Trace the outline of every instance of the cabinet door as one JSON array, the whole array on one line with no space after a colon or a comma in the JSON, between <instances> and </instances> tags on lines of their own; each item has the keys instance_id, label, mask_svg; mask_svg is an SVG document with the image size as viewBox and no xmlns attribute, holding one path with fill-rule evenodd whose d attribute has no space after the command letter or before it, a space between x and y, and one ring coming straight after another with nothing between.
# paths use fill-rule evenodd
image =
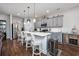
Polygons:
<instances>
[{"instance_id":1,"label":"cabinet door","mask_svg":"<svg viewBox=\"0 0 79 59\"><path fill-rule=\"evenodd\" d=\"M47 22L47 26L48 28L52 28L52 19L48 19Z\"/></svg>"},{"instance_id":2,"label":"cabinet door","mask_svg":"<svg viewBox=\"0 0 79 59\"><path fill-rule=\"evenodd\" d=\"M48 23L47 19L42 19L41 22L41 24L46 24ZM49 26L46 25L45 29L46 28Z\"/></svg>"},{"instance_id":3,"label":"cabinet door","mask_svg":"<svg viewBox=\"0 0 79 59\"><path fill-rule=\"evenodd\" d=\"M47 23L47 19L42 19L41 21L43 22L41 22L42 24Z\"/></svg>"},{"instance_id":4,"label":"cabinet door","mask_svg":"<svg viewBox=\"0 0 79 59\"><path fill-rule=\"evenodd\" d=\"M68 34L63 34L63 43L67 43L65 44L69 43L68 40Z\"/></svg>"},{"instance_id":5,"label":"cabinet door","mask_svg":"<svg viewBox=\"0 0 79 59\"><path fill-rule=\"evenodd\" d=\"M43 18L41 21L40 19L42 25L44 22Z\"/></svg>"},{"instance_id":6,"label":"cabinet door","mask_svg":"<svg viewBox=\"0 0 79 59\"><path fill-rule=\"evenodd\" d=\"M58 27L62 27L63 25L63 16L59 16L57 20L57 25Z\"/></svg>"},{"instance_id":7,"label":"cabinet door","mask_svg":"<svg viewBox=\"0 0 79 59\"><path fill-rule=\"evenodd\" d=\"M39 22L37 20L36 24L36 28L40 27L39 26Z\"/></svg>"},{"instance_id":8,"label":"cabinet door","mask_svg":"<svg viewBox=\"0 0 79 59\"><path fill-rule=\"evenodd\" d=\"M52 27L56 27L57 25L57 19L58 18L54 17L52 23Z\"/></svg>"},{"instance_id":9,"label":"cabinet door","mask_svg":"<svg viewBox=\"0 0 79 59\"><path fill-rule=\"evenodd\" d=\"M38 26L40 29L41 25L41 21L38 22Z\"/></svg>"},{"instance_id":10,"label":"cabinet door","mask_svg":"<svg viewBox=\"0 0 79 59\"><path fill-rule=\"evenodd\" d=\"M38 28L41 27L41 19L39 19L36 23L36 27Z\"/></svg>"},{"instance_id":11,"label":"cabinet door","mask_svg":"<svg viewBox=\"0 0 79 59\"><path fill-rule=\"evenodd\" d=\"M38 27L37 24L38 21L36 21L35 26L36 29Z\"/></svg>"}]
</instances>

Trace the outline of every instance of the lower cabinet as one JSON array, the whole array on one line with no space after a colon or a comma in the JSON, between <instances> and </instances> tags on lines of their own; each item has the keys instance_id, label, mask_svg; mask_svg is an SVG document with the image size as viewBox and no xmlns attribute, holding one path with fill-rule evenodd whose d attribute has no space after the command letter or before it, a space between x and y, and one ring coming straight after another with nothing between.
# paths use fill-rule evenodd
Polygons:
<instances>
[{"instance_id":1,"label":"lower cabinet","mask_svg":"<svg viewBox=\"0 0 79 59\"><path fill-rule=\"evenodd\" d=\"M73 34L67 33L63 33L63 43L66 44L73 45L79 47L79 34Z\"/></svg>"}]
</instances>

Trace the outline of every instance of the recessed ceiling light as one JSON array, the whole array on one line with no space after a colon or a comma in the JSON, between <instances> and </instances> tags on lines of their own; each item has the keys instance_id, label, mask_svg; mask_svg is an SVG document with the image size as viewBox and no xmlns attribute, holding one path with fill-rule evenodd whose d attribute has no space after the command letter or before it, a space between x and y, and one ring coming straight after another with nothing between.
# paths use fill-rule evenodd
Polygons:
<instances>
[{"instance_id":1,"label":"recessed ceiling light","mask_svg":"<svg viewBox=\"0 0 79 59\"><path fill-rule=\"evenodd\" d=\"M49 13L51 11L47 10L46 9L46 13Z\"/></svg>"}]
</instances>

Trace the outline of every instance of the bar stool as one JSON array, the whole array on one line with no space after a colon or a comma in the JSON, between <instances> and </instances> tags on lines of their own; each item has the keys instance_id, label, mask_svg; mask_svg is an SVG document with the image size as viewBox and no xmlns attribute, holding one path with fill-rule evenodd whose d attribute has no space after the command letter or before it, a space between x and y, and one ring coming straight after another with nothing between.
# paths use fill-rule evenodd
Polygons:
<instances>
[{"instance_id":1,"label":"bar stool","mask_svg":"<svg viewBox=\"0 0 79 59\"><path fill-rule=\"evenodd\" d=\"M24 32L21 32L21 39L22 47L24 42L25 36Z\"/></svg>"},{"instance_id":2,"label":"bar stool","mask_svg":"<svg viewBox=\"0 0 79 59\"><path fill-rule=\"evenodd\" d=\"M21 41L21 33L19 32L17 33L18 37L18 41Z\"/></svg>"},{"instance_id":3,"label":"bar stool","mask_svg":"<svg viewBox=\"0 0 79 59\"><path fill-rule=\"evenodd\" d=\"M25 37L26 45L26 50L30 47L32 47L32 37L30 33L25 33Z\"/></svg>"},{"instance_id":4,"label":"bar stool","mask_svg":"<svg viewBox=\"0 0 79 59\"><path fill-rule=\"evenodd\" d=\"M32 44L32 56L37 55L41 56L41 40L39 36L32 34L32 41L33 39Z\"/></svg>"}]
</instances>

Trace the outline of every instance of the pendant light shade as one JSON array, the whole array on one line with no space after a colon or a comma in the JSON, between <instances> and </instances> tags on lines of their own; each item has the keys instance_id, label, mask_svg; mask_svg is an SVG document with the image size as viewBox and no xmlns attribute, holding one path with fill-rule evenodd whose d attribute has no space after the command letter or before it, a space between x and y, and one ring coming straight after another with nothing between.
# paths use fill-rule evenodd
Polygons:
<instances>
[{"instance_id":1,"label":"pendant light shade","mask_svg":"<svg viewBox=\"0 0 79 59\"><path fill-rule=\"evenodd\" d=\"M29 9L30 7L28 5L27 9L28 7L28 17L27 22L29 23L30 22L29 13Z\"/></svg>"},{"instance_id":2,"label":"pendant light shade","mask_svg":"<svg viewBox=\"0 0 79 59\"><path fill-rule=\"evenodd\" d=\"M59 8L55 9L57 10L57 16L60 16L61 9Z\"/></svg>"}]
</instances>

